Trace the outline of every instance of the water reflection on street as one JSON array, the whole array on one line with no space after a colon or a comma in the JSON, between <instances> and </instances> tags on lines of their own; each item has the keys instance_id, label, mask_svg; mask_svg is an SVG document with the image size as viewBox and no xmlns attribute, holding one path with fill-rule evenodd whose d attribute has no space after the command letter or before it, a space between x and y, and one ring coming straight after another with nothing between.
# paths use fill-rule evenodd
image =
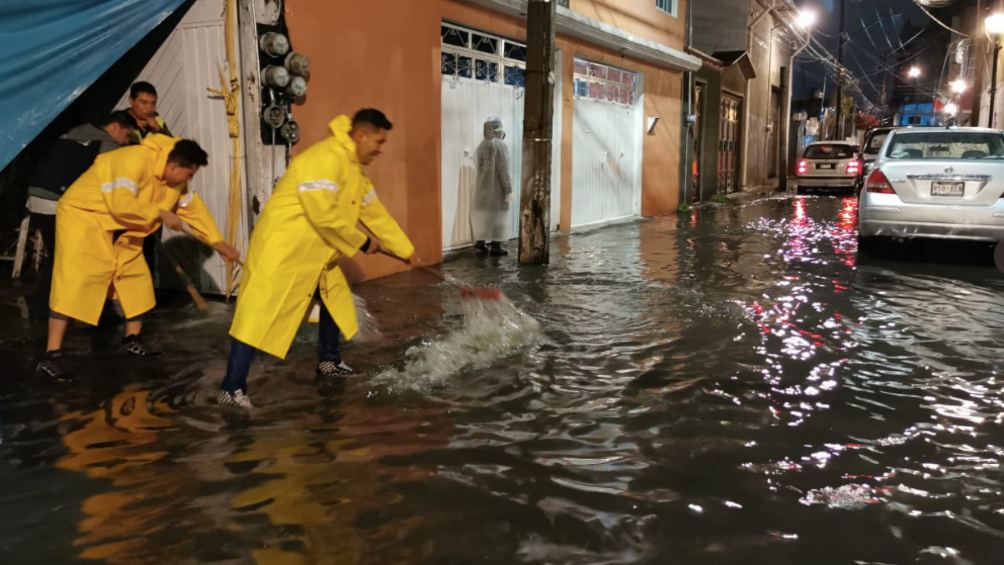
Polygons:
<instances>
[{"instance_id":1,"label":"water reflection on street","mask_svg":"<svg viewBox=\"0 0 1004 565\"><path fill-rule=\"evenodd\" d=\"M114 563L215 561L277 563L999 563L1004 551L1004 396L999 358L1004 332L1004 284L985 245L908 244L876 257L858 256L854 197L778 197L748 204L695 210L690 214L605 227L553 240L551 266L518 268L513 261L460 255L447 262L448 273L477 285L501 285L512 304L484 309L462 304L456 291L418 272L357 286L380 325L382 340L350 345L345 355L365 374L357 379L318 383L313 376L312 329L305 329L287 362L268 361L253 371L251 386L258 409L249 415L213 406L213 389L223 369L230 306L217 302L205 317L177 299L151 317L149 338L169 355L153 361L123 359L109 345L117 329L75 332L69 345L83 378L61 386L31 377L30 351L36 344L11 304L4 305L0 360L7 368L0 387L0 554L6 564L92 559Z\"/></svg>"}]
</instances>

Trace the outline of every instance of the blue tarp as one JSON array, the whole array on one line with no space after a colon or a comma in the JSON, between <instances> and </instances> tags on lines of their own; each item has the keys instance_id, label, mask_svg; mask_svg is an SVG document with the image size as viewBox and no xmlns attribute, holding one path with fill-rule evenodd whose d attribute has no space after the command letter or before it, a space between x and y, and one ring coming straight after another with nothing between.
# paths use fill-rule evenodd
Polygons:
<instances>
[{"instance_id":1,"label":"blue tarp","mask_svg":"<svg viewBox=\"0 0 1004 565\"><path fill-rule=\"evenodd\" d=\"M0 5L0 138L0 168L4 167L65 108L133 46L178 8L185 0L1 0Z\"/></svg>"}]
</instances>

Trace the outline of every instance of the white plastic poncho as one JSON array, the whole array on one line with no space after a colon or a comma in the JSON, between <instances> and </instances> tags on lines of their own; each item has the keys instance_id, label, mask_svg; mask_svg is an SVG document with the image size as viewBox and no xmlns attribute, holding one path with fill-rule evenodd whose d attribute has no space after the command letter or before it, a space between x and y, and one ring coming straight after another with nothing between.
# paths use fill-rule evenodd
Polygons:
<instances>
[{"instance_id":1,"label":"white plastic poncho","mask_svg":"<svg viewBox=\"0 0 1004 565\"><path fill-rule=\"evenodd\" d=\"M502 120L495 118L491 118L484 123L484 139L476 150L476 181L471 206L471 224L475 240L484 241L504 241L508 239L509 202L512 191L509 151L502 139L504 135Z\"/></svg>"}]
</instances>

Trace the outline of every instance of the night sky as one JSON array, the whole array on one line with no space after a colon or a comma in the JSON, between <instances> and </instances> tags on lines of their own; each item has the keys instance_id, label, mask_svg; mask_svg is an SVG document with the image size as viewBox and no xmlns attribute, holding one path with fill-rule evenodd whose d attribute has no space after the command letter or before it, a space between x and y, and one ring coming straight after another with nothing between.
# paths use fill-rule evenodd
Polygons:
<instances>
[{"instance_id":1,"label":"night sky","mask_svg":"<svg viewBox=\"0 0 1004 565\"><path fill-rule=\"evenodd\" d=\"M940 30L911 0L844 0L845 4L845 31L849 36L849 41L845 41L843 64L859 79L861 90L866 98L878 104L884 79L889 92L897 85L904 89L904 81L896 79L893 74L914 63L924 69L924 74L916 83L917 93L930 93L940 78L945 39ZM812 6L818 10L818 18L813 37L833 54L837 54L840 0L807 0L796 4L805 7ZM824 87L824 66L803 53L795 64L794 100L807 99L813 91ZM827 100L833 94L834 82L831 74L825 81ZM901 44L921 29L925 30L919 37L901 48Z\"/></svg>"}]
</instances>

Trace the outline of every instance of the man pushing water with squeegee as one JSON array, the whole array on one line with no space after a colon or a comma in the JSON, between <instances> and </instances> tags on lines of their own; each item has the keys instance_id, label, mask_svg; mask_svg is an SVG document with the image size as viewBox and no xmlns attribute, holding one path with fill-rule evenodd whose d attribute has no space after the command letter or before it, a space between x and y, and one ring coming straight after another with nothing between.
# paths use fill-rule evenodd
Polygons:
<instances>
[{"instance_id":1,"label":"man pushing water with squeegee","mask_svg":"<svg viewBox=\"0 0 1004 565\"><path fill-rule=\"evenodd\" d=\"M330 122L331 136L313 145L293 159L286 174L280 180L253 231L231 330L231 349L218 400L221 405L253 408L247 392L247 377L257 349L284 359L313 299L321 301L319 326L317 375L323 377L347 375L354 372L340 357L339 332L349 340L356 334L358 327L351 291L337 260L341 257L353 257L359 250L367 254L385 253L415 266L414 246L377 197L365 169L380 153L393 125L381 111L364 108L351 119L343 115ZM357 227L360 221L374 237L369 237Z\"/></svg>"}]
</instances>

